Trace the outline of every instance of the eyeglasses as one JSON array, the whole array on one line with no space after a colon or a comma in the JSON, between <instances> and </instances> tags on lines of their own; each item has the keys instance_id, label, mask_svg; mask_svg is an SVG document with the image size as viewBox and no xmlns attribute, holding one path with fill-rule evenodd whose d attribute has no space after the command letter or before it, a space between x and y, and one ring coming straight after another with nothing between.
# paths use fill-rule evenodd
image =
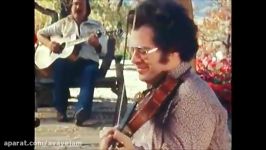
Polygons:
<instances>
[{"instance_id":1,"label":"eyeglasses","mask_svg":"<svg viewBox=\"0 0 266 150\"><path fill-rule=\"evenodd\" d=\"M136 52L139 54L143 55L141 56L146 56L146 55L154 52L158 50L158 48L157 47L153 48L143 47L129 47L129 51L132 55L133 54Z\"/></svg>"}]
</instances>

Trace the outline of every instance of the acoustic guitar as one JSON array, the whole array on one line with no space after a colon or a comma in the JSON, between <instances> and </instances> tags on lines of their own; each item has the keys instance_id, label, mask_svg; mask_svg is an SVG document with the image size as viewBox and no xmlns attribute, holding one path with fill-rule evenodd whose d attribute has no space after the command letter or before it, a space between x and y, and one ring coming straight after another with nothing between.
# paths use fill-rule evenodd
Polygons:
<instances>
[{"instance_id":1,"label":"acoustic guitar","mask_svg":"<svg viewBox=\"0 0 266 150\"><path fill-rule=\"evenodd\" d=\"M76 39L76 35L71 36L70 38L52 37L51 36L51 40L56 42L60 44L61 53L56 53L52 52L49 48L44 45L39 45L36 50L35 53L35 63L39 70L40 69L45 69L49 67L53 62L59 58L70 58L71 60L75 60L78 58L78 54L74 52L75 45L76 45L89 40L90 35L89 33L88 36L82 38ZM97 37L99 38L102 34L100 30L99 29L96 33Z\"/></svg>"}]
</instances>

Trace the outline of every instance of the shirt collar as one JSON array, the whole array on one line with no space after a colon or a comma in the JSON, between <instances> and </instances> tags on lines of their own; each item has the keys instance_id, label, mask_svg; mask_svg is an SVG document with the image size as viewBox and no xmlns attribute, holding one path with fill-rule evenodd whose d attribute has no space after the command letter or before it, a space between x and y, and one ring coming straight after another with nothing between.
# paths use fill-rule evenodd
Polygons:
<instances>
[{"instance_id":1,"label":"shirt collar","mask_svg":"<svg viewBox=\"0 0 266 150\"><path fill-rule=\"evenodd\" d=\"M169 72L169 76L170 75L177 79L178 78L188 70L191 69L191 63L189 62L181 62L176 69L173 70Z\"/></svg>"}]
</instances>

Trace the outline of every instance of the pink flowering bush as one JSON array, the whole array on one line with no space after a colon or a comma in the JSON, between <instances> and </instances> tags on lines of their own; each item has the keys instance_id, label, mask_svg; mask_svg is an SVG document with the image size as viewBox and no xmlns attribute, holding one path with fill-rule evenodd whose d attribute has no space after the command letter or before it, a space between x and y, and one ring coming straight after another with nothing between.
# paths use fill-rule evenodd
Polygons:
<instances>
[{"instance_id":1,"label":"pink flowering bush","mask_svg":"<svg viewBox=\"0 0 266 150\"><path fill-rule=\"evenodd\" d=\"M225 106L230 113L231 111L231 62L230 58L224 58L220 60L219 60L214 57L209 56L211 55L204 55L203 57L199 58L196 59L196 71L201 77L201 78L205 80L214 91L220 100Z\"/></svg>"}]
</instances>

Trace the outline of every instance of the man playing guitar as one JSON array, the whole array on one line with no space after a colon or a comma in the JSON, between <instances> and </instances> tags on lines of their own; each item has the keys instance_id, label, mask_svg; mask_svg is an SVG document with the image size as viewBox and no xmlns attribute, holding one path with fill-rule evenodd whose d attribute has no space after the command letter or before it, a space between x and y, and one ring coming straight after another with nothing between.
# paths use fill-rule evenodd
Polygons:
<instances>
[{"instance_id":1,"label":"man playing guitar","mask_svg":"<svg viewBox=\"0 0 266 150\"><path fill-rule=\"evenodd\" d=\"M94 81L97 76L98 70L99 55L105 55L107 51L107 38L104 36L97 36L95 31L99 31L104 34L104 29L100 23L94 20L88 19L91 11L89 1L85 0L72 0L71 6L71 10L70 15L60 20L53 24L38 31L37 36L39 41L50 50L51 55L62 54L68 49L64 49L64 45L51 39L51 37L58 36L62 38L71 40L76 39L81 39L88 36L87 40L76 45L72 43L73 51L69 57L63 58L59 58L54 61L50 67L52 71L54 81L54 85L53 98L54 105L57 111L57 118L59 122L68 120L66 115L67 103L69 92L69 84L74 78L79 77L80 81L80 93L78 98L78 102L76 107L75 122L77 126L83 126L85 122L90 118L94 89ZM95 121L90 120L90 124Z\"/></svg>"}]
</instances>

